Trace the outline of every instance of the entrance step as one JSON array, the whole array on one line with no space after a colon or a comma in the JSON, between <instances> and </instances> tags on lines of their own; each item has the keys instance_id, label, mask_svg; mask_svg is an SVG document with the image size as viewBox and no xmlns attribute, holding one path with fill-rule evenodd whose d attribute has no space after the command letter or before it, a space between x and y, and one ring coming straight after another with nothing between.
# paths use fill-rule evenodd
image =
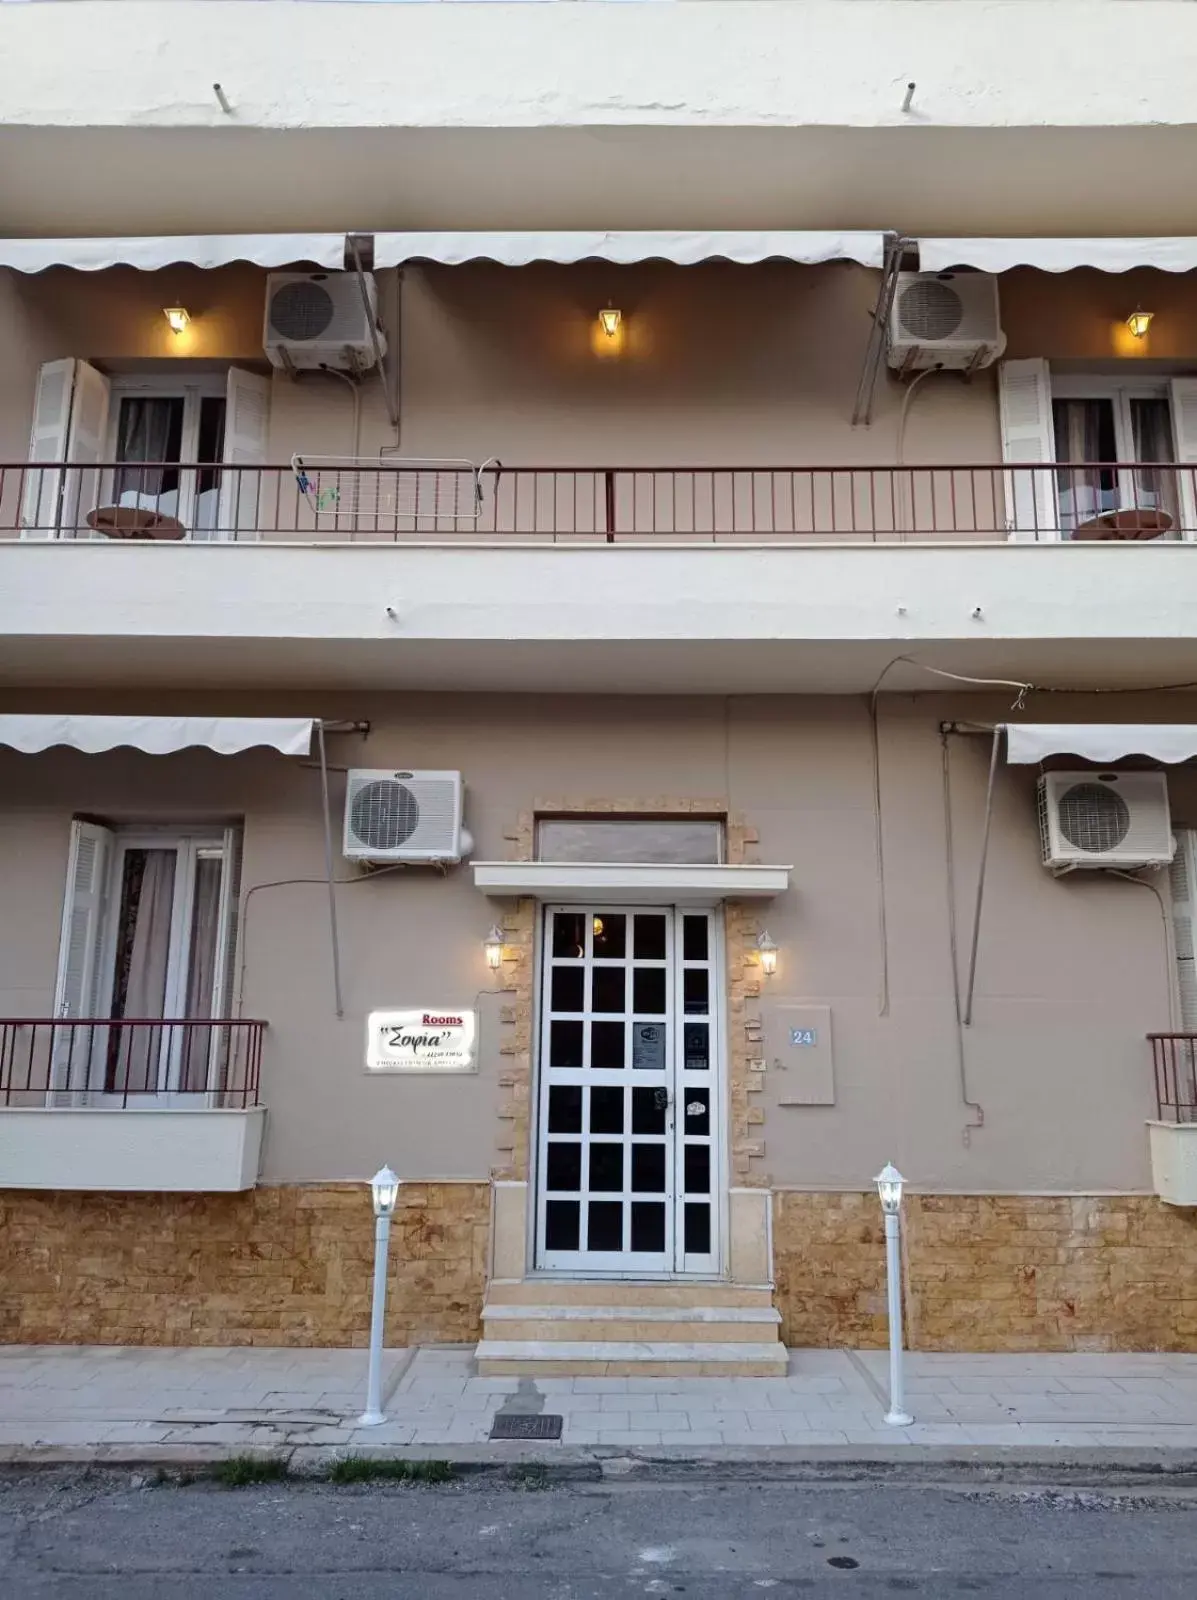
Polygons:
<instances>
[{"instance_id":1,"label":"entrance step","mask_svg":"<svg viewBox=\"0 0 1197 1600\"><path fill-rule=\"evenodd\" d=\"M769 1287L693 1282L573 1281L533 1279L491 1282L482 1312L484 1335L475 1352L481 1375L636 1376L776 1375L785 1373L787 1356L779 1337L780 1319Z\"/></svg>"},{"instance_id":2,"label":"entrance step","mask_svg":"<svg viewBox=\"0 0 1197 1600\"><path fill-rule=\"evenodd\" d=\"M493 1340L483 1338L475 1352L481 1376L622 1376L659 1377L784 1376L787 1369L787 1352L781 1342L629 1342L621 1340L581 1341Z\"/></svg>"}]
</instances>

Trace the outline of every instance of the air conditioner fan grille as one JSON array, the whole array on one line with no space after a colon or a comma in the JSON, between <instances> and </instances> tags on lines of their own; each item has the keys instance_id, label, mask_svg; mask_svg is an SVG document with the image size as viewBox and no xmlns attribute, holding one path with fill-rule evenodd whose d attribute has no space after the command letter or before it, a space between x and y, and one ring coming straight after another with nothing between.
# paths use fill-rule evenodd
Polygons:
<instances>
[{"instance_id":1,"label":"air conditioner fan grille","mask_svg":"<svg viewBox=\"0 0 1197 1600\"><path fill-rule=\"evenodd\" d=\"M317 339L329 328L334 316L334 303L330 294L321 284L309 280L288 282L274 292L270 301L270 322L273 332L280 338L299 342Z\"/></svg>"},{"instance_id":2,"label":"air conditioner fan grille","mask_svg":"<svg viewBox=\"0 0 1197 1600\"><path fill-rule=\"evenodd\" d=\"M394 851L407 842L420 824L420 806L415 794L406 785L394 780L374 780L362 785L353 797L350 808L350 830L365 847L383 853Z\"/></svg>"},{"instance_id":3,"label":"air conditioner fan grille","mask_svg":"<svg viewBox=\"0 0 1197 1600\"><path fill-rule=\"evenodd\" d=\"M1080 783L1066 790L1059 798L1057 807L1059 828L1062 835L1073 848L1092 854L1106 853L1117 849L1125 840L1130 830L1131 820L1129 808L1119 793L1105 786L1093 783Z\"/></svg>"},{"instance_id":4,"label":"air conditioner fan grille","mask_svg":"<svg viewBox=\"0 0 1197 1600\"><path fill-rule=\"evenodd\" d=\"M964 309L960 296L951 286L936 279L920 278L904 287L898 300L898 317L903 333L913 340L943 341L955 334L963 321Z\"/></svg>"}]
</instances>

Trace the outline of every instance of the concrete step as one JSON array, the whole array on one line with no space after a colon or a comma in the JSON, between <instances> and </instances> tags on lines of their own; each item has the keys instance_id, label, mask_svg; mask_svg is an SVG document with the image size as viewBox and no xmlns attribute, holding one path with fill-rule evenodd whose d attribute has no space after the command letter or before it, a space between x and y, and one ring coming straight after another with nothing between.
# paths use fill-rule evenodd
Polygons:
<instances>
[{"instance_id":1,"label":"concrete step","mask_svg":"<svg viewBox=\"0 0 1197 1600\"><path fill-rule=\"evenodd\" d=\"M781 1315L771 1306L563 1305L497 1305L487 1302L483 1309L484 1336L509 1341L592 1341L634 1343L651 1342L663 1338L673 1342L755 1342L776 1337Z\"/></svg>"},{"instance_id":2,"label":"concrete step","mask_svg":"<svg viewBox=\"0 0 1197 1600\"><path fill-rule=\"evenodd\" d=\"M631 1376L653 1377L738 1376L783 1376L787 1368L787 1353L782 1343L657 1341L629 1342L619 1340L581 1341L504 1340L482 1339L475 1352L481 1376Z\"/></svg>"},{"instance_id":3,"label":"concrete step","mask_svg":"<svg viewBox=\"0 0 1197 1600\"><path fill-rule=\"evenodd\" d=\"M681 1308L730 1306L773 1308L773 1292L771 1284L747 1285L698 1280L690 1281L569 1280L536 1277L523 1279L495 1279L487 1286L486 1306L517 1305L529 1307L604 1306L619 1308L632 1304L639 1308L654 1306Z\"/></svg>"}]
</instances>

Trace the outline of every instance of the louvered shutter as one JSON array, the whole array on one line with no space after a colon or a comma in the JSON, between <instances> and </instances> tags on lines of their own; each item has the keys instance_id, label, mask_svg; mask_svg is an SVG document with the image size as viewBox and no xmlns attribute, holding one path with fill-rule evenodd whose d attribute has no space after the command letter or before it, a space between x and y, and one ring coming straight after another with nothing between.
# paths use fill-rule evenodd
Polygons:
<instances>
[{"instance_id":1,"label":"louvered shutter","mask_svg":"<svg viewBox=\"0 0 1197 1600\"><path fill-rule=\"evenodd\" d=\"M73 821L71 829L53 1015L70 1020L96 1015L99 959L107 877L113 839L110 830L89 822ZM91 1030L73 1028L57 1031L53 1042L52 1087L58 1090L86 1090L92 1049ZM105 1038L108 1030L99 1030L98 1041Z\"/></svg>"},{"instance_id":2,"label":"louvered shutter","mask_svg":"<svg viewBox=\"0 0 1197 1600\"><path fill-rule=\"evenodd\" d=\"M48 465L66 460L76 362L71 358L44 363L38 371L29 452L22 497L22 538L52 538L57 536L63 472Z\"/></svg>"},{"instance_id":3,"label":"louvered shutter","mask_svg":"<svg viewBox=\"0 0 1197 1600\"><path fill-rule=\"evenodd\" d=\"M1047 361L1037 358L1002 362L999 368L999 400L1004 462L1017 464L1024 469L1005 473L1005 495L1007 523L1013 541L1055 540L1061 536L1053 471L1028 471L1028 465L1053 461L1054 445L1049 371Z\"/></svg>"},{"instance_id":4,"label":"louvered shutter","mask_svg":"<svg viewBox=\"0 0 1197 1600\"><path fill-rule=\"evenodd\" d=\"M260 468L267 462L272 379L232 366L227 377L223 462L242 469ZM221 475L216 528L206 533L198 526L194 538L251 539L258 537L259 497L263 474L259 471L244 470ZM205 519L197 516L197 523L202 524Z\"/></svg>"},{"instance_id":5,"label":"louvered shutter","mask_svg":"<svg viewBox=\"0 0 1197 1600\"><path fill-rule=\"evenodd\" d=\"M106 377L86 362L77 360L65 459L73 465L64 474L60 528L64 536L90 535L85 516L99 504L100 473L82 464L104 461L106 453L110 392L110 386Z\"/></svg>"},{"instance_id":6,"label":"louvered shutter","mask_svg":"<svg viewBox=\"0 0 1197 1600\"><path fill-rule=\"evenodd\" d=\"M1180 491L1178 497L1181 515L1181 537L1190 540L1197 539L1197 378L1174 378L1170 385L1171 407L1176 459L1180 467Z\"/></svg>"},{"instance_id":7,"label":"louvered shutter","mask_svg":"<svg viewBox=\"0 0 1197 1600\"><path fill-rule=\"evenodd\" d=\"M1173 935L1177 971L1176 978L1179 1003L1178 1019L1181 1031L1197 1032L1197 951L1194 944L1197 914L1197 831L1185 829L1177 831L1177 852L1170 869Z\"/></svg>"}]
</instances>

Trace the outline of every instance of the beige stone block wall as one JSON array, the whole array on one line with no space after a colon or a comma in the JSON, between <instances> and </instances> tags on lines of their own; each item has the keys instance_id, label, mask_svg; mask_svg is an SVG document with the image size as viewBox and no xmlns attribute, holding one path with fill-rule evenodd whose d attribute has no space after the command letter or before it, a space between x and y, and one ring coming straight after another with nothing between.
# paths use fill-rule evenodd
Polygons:
<instances>
[{"instance_id":1,"label":"beige stone block wall","mask_svg":"<svg viewBox=\"0 0 1197 1600\"><path fill-rule=\"evenodd\" d=\"M369 1325L374 1225L368 1190L361 1184L261 1187L247 1193L214 1195L56 1194L17 1190L0 1194L0 1342L185 1345L366 1346ZM430 1342L471 1342L478 1337L491 1230L488 1183L428 1183L402 1186L392 1229L386 1339L393 1346Z\"/></svg>"},{"instance_id":2,"label":"beige stone block wall","mask_svg":"<svg viewBox=\"0 0 1197 1600\"><path fill-rule=\"evenodd\" d=\"M1166 1206L1153 1196L910 1195L904 1206L905 1313L908 1348L946 1351L1197 1350L1197 1215ZM882 1346L886 1343L884 1237L879 1205L873 1193L782 1192L775 1195L774 1230L776 1298L783 1317L783 1339L793 1347Z\"/></svg>"}]
</instances>

